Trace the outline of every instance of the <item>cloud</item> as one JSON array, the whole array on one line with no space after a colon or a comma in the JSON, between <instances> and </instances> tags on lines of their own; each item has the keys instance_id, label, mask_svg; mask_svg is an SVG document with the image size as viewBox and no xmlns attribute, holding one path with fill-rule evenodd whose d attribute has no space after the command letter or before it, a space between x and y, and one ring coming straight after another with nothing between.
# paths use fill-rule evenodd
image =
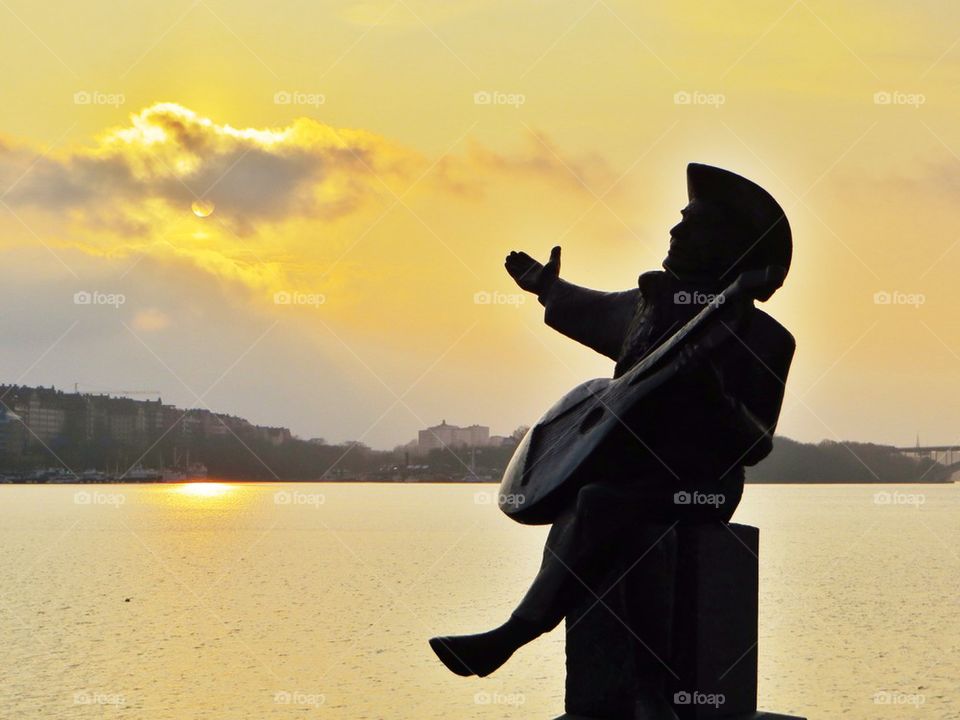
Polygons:
<instances>
[{"instance_id":1,"label":"cloud","mask_svg":"<svg viewBox=\"0 0 960 720\"><path fill-rule=\"evenodd\" d=\"M616 180L616 175L611 167L597 154L579 158L566 157L562 149L542 133L531 130L529 135L527 152L520 154L505 154L495 153L478 144L473 144L471 148L471 157L474 163L497 171L510 174L521 173L570 184L573 188L589 188L599 193Z\"/></svg>"},{"instance_id":2,"label":"cloud","mask_svg":"<svg viewBox=\"0 0 960 720\"><path fill-rule=\"evenodd\" d=\"M237 232L250 232L256 223L275 221L294 215L333 220L352 212L399 177L405 177L423 161L416 154L363 130L336 129L305 117L278 129L240 129L218 124L174 103L161 103L131 116L130 125L105 132L93 147L55 157L43 157L9 190L7 203L75 214L89 223L125 231L159 219L156 215L185 213L196 198L210 199ZM11 185L31 154L26 148L0 147L0 179ZM123 207L135 203L139 210Z\"/></svg>"},{"instance_id":3,"label":"cloud","mask_svg":"<svg viewBox=\"0 0 960 720\"><path fill-rule=\"evenodd\" d=\"M3 201L19 215L2 241L9 246L16 231L28 244L40 239L50 248L66 248L100 259L148 256L167 264L189 264L224 284L239 284L265 298L278 289L314 291L313 282L346 283L346 279L327 277L331 266L357 280L372 274L381 279L410 260L410 241L425 232L431 244L442 236L457 238L445 249L461 260L478 246L467 229L499 217L497 227L543 208L549 195L554 206L566 206L572 194L589 204L616 179L611 168L598 156L570 157L548 138L535 132L523 133L518 151L493 150L473 141L441 157L430 158L389 138L364 130L331 127L312 118L298 118L279 128L240 128L218 123L176 103L158 103L131 115L127 124L104 131L91 145L43 155L25 144L0 141L0 188L6 188ZM377 257L363 256L364 246L376 242L368 233L373 229L385 239ZM146 329L159 329L155 318L146 318ZM413 229L401 223L415 214ZM400 207L380 225L380 216Z\"/></svg>"}]
</instances>

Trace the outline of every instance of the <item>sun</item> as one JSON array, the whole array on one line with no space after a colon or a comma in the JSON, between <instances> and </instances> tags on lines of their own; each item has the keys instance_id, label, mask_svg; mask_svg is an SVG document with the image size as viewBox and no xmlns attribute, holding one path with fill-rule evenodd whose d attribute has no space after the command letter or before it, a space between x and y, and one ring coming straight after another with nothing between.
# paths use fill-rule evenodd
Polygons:
<instances>
[{"instance_id":1,"label":"sun","mask_svg":"<svg viewBox=\"0 0 960 720\"><path fill-rule=\"evenodd\" d=\"M200 218L205 218L209 216L214 212L215 206L212 201L204 199L196 199L191 206L192 210L195 215Z\"/></svg>"}]
</instances>

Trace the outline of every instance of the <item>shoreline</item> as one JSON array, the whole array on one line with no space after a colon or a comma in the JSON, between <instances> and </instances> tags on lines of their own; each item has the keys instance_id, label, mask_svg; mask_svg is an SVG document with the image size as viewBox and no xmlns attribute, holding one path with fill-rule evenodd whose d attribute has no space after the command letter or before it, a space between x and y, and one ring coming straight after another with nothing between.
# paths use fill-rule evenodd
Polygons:
<instances>
[{"instance_id":1,"label":"shoreline","mask_svg":"<svg viewBox=\"0 0 960 720\"><path fill-rule=\"evenodd\" d=\"M500 485L500 480L489 480L467 481L455 479L395 480L352 478L338 479L236 479L235 478L198 478L173 481L147 480L137 481L123 480L46 482L24 481L0 482L0 486L24 486L69 485L73 486L118 485L165 485L170 486L203 483L236 484L364 484L399 485L465 485L469 486L490 485ZM829 486L838 485L888 486L911 485L956 485L959 481L903 480L889 482L873 481L802 481L746 482L745 485Z\"/></svg>"}]
</instances>

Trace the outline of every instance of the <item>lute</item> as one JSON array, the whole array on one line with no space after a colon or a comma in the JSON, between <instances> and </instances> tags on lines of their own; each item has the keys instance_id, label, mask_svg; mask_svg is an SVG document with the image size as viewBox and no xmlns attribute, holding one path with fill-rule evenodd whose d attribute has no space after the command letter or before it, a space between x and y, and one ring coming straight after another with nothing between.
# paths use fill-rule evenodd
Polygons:
<instances>
[{"instance_id":1,"label":"lute","mask_svg":"<svg viewBox=\"0 0 960 720\"><path fill-rule=\"evenodd\" d=\"M785 272L782 268L771 266L761 270L745 272L665 341L649 352L619 378L598 378L582 383L564 396L526 433L518 445L503 475L498 500L499 508L512 519L525 524L542 524L552 522L565 501L590 477L590 468L596 460L603 443L623 421L625 416L640 405L645 397L675 376L681 368L677 360L681 348L692 342L698 352L708 352L728 339L739 320L736 308L744 306L743 299L755 299L760 289L781 285Z\"/></svg>"}]
</instances>

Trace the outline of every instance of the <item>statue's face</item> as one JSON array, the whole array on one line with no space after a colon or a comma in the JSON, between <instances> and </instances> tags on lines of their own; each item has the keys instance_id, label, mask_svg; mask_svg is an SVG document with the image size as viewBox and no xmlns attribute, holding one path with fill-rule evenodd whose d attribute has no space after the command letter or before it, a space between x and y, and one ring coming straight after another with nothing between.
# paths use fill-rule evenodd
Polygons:
<instances>
[{"instance_id":1,"label":"statue's face","mask_svg":"<svg viewBox=\"0 0 960 720\"><path fill-rule=\"evenodd\" d=\"M716 205L700 200L693 200L681 212L682 220L670 230L670 244L668 253L663 262L663 267L678 276L693 280L719 280L737 262L743 249L742 233Z\"/></svg>"}]
</instances>

